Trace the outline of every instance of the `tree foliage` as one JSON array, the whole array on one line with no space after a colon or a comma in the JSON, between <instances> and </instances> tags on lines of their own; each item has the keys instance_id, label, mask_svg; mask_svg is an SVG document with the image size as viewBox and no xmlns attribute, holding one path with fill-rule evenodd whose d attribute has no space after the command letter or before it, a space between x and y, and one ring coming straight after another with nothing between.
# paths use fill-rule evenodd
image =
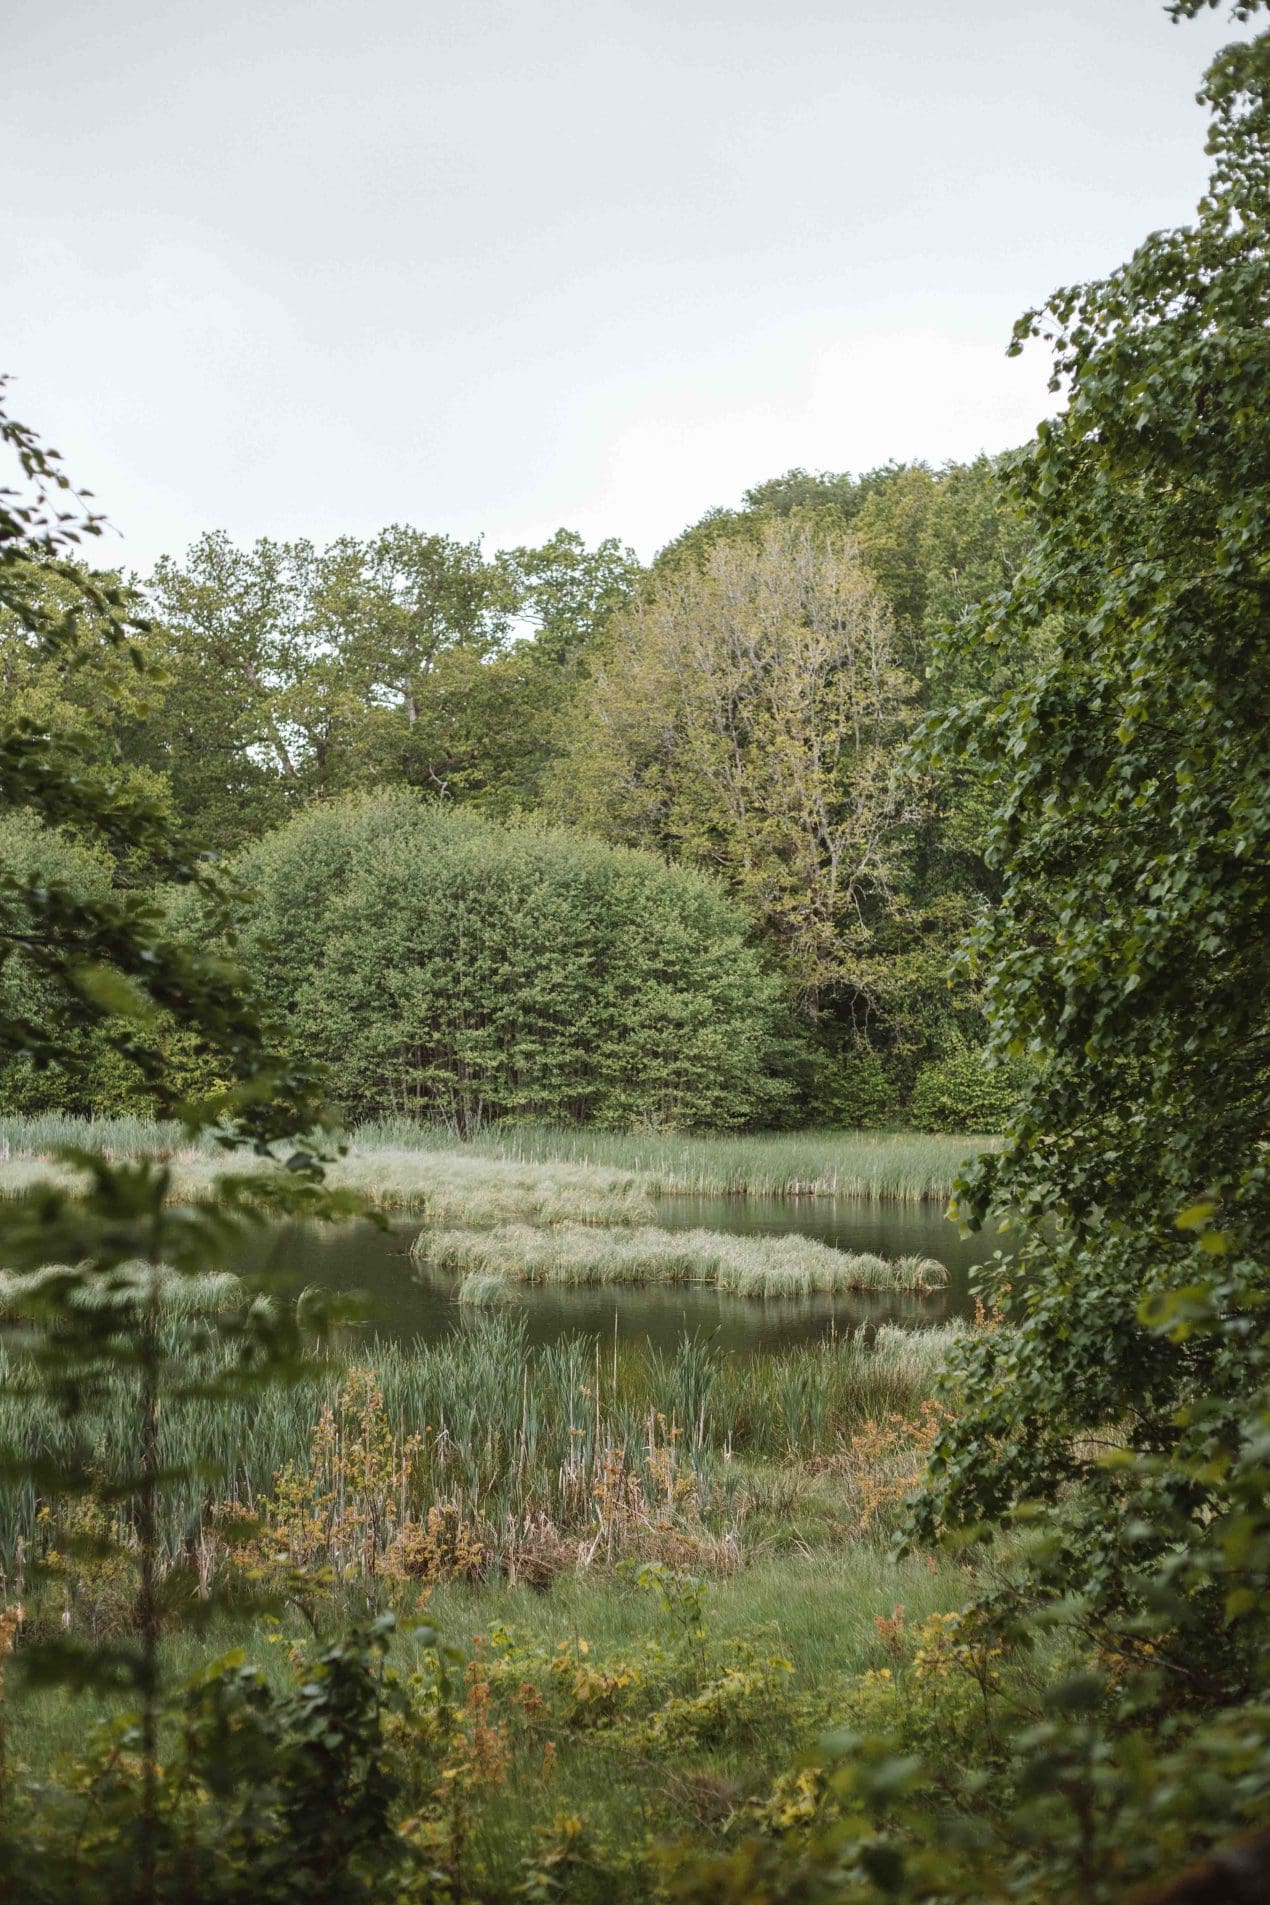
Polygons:
<instances>
[{"instance_id":1,"label":"tree foliage","mask_svg":"<svg viewBox=\"0 0 1270 1905\"><path fill-rule=\"evenodd\" d=\"M1019 323L1015 348L1037 335L1050 343L1065 409L1014 462L1012 484L1040 533L1011 590L967 626L965 643L1031 642L1044 628L1049 649L1030 680L1006 695L974 697L929 726L926 748L970 762L994 795L988 857L1000 873L1001 899L968 950L985 990L995 1047L1036 1061L1003 1151L983 1159L957 1190L968 1223L1012 1212L1024 1225L1008 1274L1018 1328L979 1341L964 1359L965 1404L937 1447L918 1527L979 1525L1038 1498L1063 1501L1064 1537L1047 1548L1037 1571L1119 1645L1149 1633L1162 1682L1196 1698L1237 1701L1264 1685L1270 1529L1264 1503L1270 1364L1266 1133L1270 1123L1270 465L1264 421L1270 401L1270 33L1225 50L1206 77L1213 176L1192 226L1155 234L1109 279L1065 289Z\"/></svg>"},{"instance_id":2,"label":"tree foliage","mask_svg":"<svg viewBox=\"0 0 1270 1905\"><path fill-rule=\"evenodd\" d=\"M782 990L750 937L745 920L709 880L641 854L538 829L507 829L402 792L322 806L256 845L236 867L256 895L243 950L296 1046L326 1060L334 1090L352 1115L407 1113L451 1119L461 1131L498 1117L728 1127L773 1119L790 1096L778 1073L786 1060Z\"/></svg>"},{"instance_id":3,"label":"tree foliage","mask_svg":"<svg viewBox=\"0 0 1270 1905\"><path fill-rule=\"evenodd\" d=\"M217 1392L160 1328L167 1295L223 1263L266 1209L323 1208L314 1138L323 1112L313 1071L275 1051L246 976L226 952L210 953L178 939L152 900L109 883L110 861L143 855L160 876L191 887L224 946L234 939L236 895L174 834L164 804L149 789L117 773L103 740L53 722L61 703L23 695L0 714L0 1060L75 1076L86 1051L127 1064L153 1107L173 1105L167 1034L174 1023L217 1065L226 1088L179 1109L190 1132L213 1129L227 1150L247 1142L268 1158L274 1141L291 1140L288 1172L225 1180L214 1193L178 1210L165 1164L147 1158L122 1165L90 1151L66 1154L77 1183L41 1183L0 1207L0 1264L6 1275L6 1303L30 1332L22 1376L76 1425L113 1375L134 1384L136 1437L112 1486L136 1537L122 1557L134 1587L135 1635L117 1644L96 1647L68 1634L24 1645L24 1670L79 1687L123 1688L136 1700L137 1800L120 1847L131 1874L122 1898L157 1898L161 1599L159 1569L159 1408ZM154 667L136 597L78 566L78 547L101 526L32 432L0 409L0 444L17 457L18 485L0 492L0 601L33 670L68 668L103 644L141 678ZM296 1319L243 1284L240 1301L202 1322L227 1348L224 1382L234 1388L293 1366L300 1339ZM0 1449L6 1484L31 1489L40 1502L83 1496L94 1487L88 1438L72 1435L63 1458L23 1446ZM0 1866L10 1887L21 1855L0 1820Z\"/></svg>"},{"instance_id":4,"label":"tree foliage","mask_svg":"<svg viewBox=\"0 0 1270 1905\"><path fill-rule=\"evenodd\" d=\"M848 542L797 523L768 523L757 541L721 540L703 565L671 569L618 623L575 709L572 744L558 771L556 804L575 824L720 874L778 946L796 993L812 1009L833 989L870 990L865 961L872 917L886 902L898 818L890 768L912 687L895 662L891 617Z\"/></svg>"}]
</instances>

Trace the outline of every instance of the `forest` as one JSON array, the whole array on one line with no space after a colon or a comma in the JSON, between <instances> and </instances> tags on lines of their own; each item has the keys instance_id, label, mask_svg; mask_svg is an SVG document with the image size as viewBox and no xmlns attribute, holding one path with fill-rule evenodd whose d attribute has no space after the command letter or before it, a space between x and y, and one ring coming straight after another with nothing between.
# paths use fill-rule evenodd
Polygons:
<instances>
[{"instance_id":1,"label":"forest","mask_svg":"<svg viewBox=\"0 0 1270 1905\"><path fill-rule=\"evenodd\" d=\"M857 479L790 472L685 530L644 572L629 550L562 531L541 548L497 552L397 525L371 541L236 547L213 532L139 588L141 672L88 619L74 654L43 655L12 616L0 644L7 707L79 733L86 751L160 806L176 834L215 852L259 895L251 936L277 949L255 976L311 1054L335 1063L335 1094L354 1118L411 1112L468 1125L486 1115L717 1126L793 1123L997 1131L1014 1084L1009 1065L989 1075L979 989L951 968L968 923L995 895L983 796L957 768L920 767L905 754L915 726L970 694L1000 693L1027 677L1037 643L983 644L954 661L938 648L937 630L1010 586L1030 534L991 460L959 468L890 467ZM627 1085L619 1096L525 1073L511 1026L552 1007L487 984L482 1004L506 1022L477 1029L420 974L450 969L464 901L479 913L483 960L512 972L528 882L566 907L584 876L607 932L626 935L619 888L640 911L653 961L684 931L658 1000L628 972L623 1000L602 989L587 1003L630 1055L649 1037L628 1018L637 998L672 1045L689 1006L716 1046L737 1013L749 1028L725 1078ZM127 1073L87 1055L81 1084L11 1071L3 1100L13 1111L129 1112L143 1101ZM366 881L420 917L404 883L426 866L439 935L399 965L399 935L372 901L355 901L349 879ZM143 854L114 863L80 841L61 849L63 878L160 894ZM408 982L421 1020L443 1038L491 1043L489 1069L474 1077L457 1054L424 1052L397 1007ZM591 942L558 948L560 992L605 961ZM331 1003L352 985L364 1058L352 1065ZM14 859L48 859L49 845L21 815L5 822ZM359 975L372 969L393 1030L384 1041ZM47 614L58 614L76 578L48 577ZM335 903L350 924L336 956L324 909ZM449 866L444 896L433 875L443 840ZM23 982L16 960L4 978L16 1007ZM653 860L706 881L657 874ZM643 855L597 855L595 841Z\"/></svg>"},{"instance_id":2,"label":"forest","mask_svg":"<svg viewBox=\"0 0 1270 1905\"><path fill-rule=\"evenodd\" d=\"M1190 225L1153 232L1111 275L1064 287L1018 320L1011 349L1048 352L1054 414L1016 451L963 464L894 463L858 476L791 470L708 512L644 565L617 539L496 550L397 523L372 538L236 544L216 530L137 577L99 563L106 520L0 379L0 894L0 1896L40 1905L410 1905L736 1905L1256 1904L1270 1877L1270 574L1270 31L1222 50L1202 80L1211 181Z\"/></svg>"}]
</instances>

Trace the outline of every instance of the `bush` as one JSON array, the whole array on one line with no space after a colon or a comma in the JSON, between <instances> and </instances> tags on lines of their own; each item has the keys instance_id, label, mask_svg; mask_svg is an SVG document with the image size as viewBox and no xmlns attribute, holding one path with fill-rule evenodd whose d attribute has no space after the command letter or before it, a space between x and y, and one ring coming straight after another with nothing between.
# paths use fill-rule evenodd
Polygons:
<instances>
[{"instance_id":1,"label":"bush","mask_svg":"<svg viewBox=\"0 0 1270 1905\"><path fill-rule=\"evenodd\" d=\"M808 1111L814 1123L838 1129L859 1130L882 1128L897 1120L899 1113L897 1087L877 1051L862 1039L851 1039L838 1050L817 1054L811 1089L808 1095Z\"/></svg>"},{"instance_id":2,"label":"bush","mask_svg":"<svg viewBox=\"0 0 1270 1905\"><path fill-rule=\"evenodd\" d=\"M910 1122L918 1130L932 1132L969 1132L992 1135L1002 1132L1017 1103L1021 1075L1018 1066L990 1068L983 1052L961 1046L918 1072L909 1105Z\"/></svg>"},{"instance_id":3,"label":"bush","mask_svg":"<svg viewBox=\"0 0 1270 1905\"><path fill-rule=\"evenodd\" d=\"M67 1048L61 1066L38 1069L30 1057L19 1053L0 1068L0 1110L29 1114L47 1111L82 1112L91 1110L93 1060L108 1062L114 1055L104 1049L98 1055L88 1029L75 1026L55 984L22 947L22 938L33 930L32 920L15 893L6 890L0 910L0 926L14 943L0 970L0 1012L22 1018L48 1032L56 1024ZM62 888L78 899L100 899L111 890L112 867L104 851L79 844L47 825L29 809L14 809L0 816L0 869L17 880L39 881L52 888Z\"/></svg>"},{"instance_id":4,"label":"bush","mask_svg":"<svg viewBox=\"0 0 1270 1905\"><path fill-rule=\"evenodd\" d=\"M468 812L443 809L402 791L315 808L248 850L237 870L256 891L254 918L242 950L298 1051L325 1061L347 1112L360 1118L397 1113L451 1120L464 1133L492 1119L543 1119L614 1126L729 1127L772 1121L792 1095L780 983L766 967L741 914L708 877L667 867L653 856L559 832L504 828Z\"/></svg>"}]
</instances>

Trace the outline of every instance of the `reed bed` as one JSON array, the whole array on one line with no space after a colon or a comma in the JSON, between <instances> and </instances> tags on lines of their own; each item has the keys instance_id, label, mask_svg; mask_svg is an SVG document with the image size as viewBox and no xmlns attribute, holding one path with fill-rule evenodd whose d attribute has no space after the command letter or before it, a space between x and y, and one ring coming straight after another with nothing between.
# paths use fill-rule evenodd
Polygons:
<instances>
[{"instance_id":1,"label":"reed bed","mask_svg":"<svg viewBox=\"0 0 1270 1905\"><path fill-rule=\"evenodd\" d=\"M906 1331L888 1326L765 1357L729 1357L698 1337L685 1336L674 1353L579 1334L541 1347L528 1345L522 1318L479 1312L467 1327L442 1341L410 1347L377 1342L359 1374L317 1358L304 1380L255 1393L180 1400L162 1410L160 1457L165 1468L192 1472L165 1490L165 1539L175 1556L219 1503L253 1509L282 1470L306 1468L326 1410L332 1446L383 1440L414 1452L389 1479L398 1512L423 1518L438 1503L457 1510L494 1556L535 1518L578 1531L594 1525L596 1493L615 1472L631 1475L652 1500L672 1469L723 1516L753 1463L823 1458L842 1451L866 1424L915 1413L929 1395L961 1326ZM111 1374L107 1396L90 1413L69 1423L32 1384L20 1350L0 1350L0 1444L32 1461L86 1451L104 1486L135 1451L136 1395L124 1371ZM11 1581L23 1551L40 1542L39 1499L30 1483L10 1483L0 1497L0 1569ZM173 1331L172 1351L182 1355L183 1333Z\"/></svg>"},{"instance_id":2,"label":"reed bed","mask_svg":"<svg viewBox=\"0 0 1270 1905\"><path fill-rule=\"evenodd\" d=\"M803 1235L738 1235L695 1229L668 1231L652 1225L624 1229L562 1224L544 1230L514 1223L487 1230L422 1231L413 1252L436 1270L463 1276L459 1300L472 1304L493 1301L507 1284L605 1285L627 1283L704 1283L736 1295L768 1298L867 1290L931 1291L947 1283L947 1268L933 1259L910 1256L896 1259L840 1250Z\"/></svg>"},{"instance_id":3,"label":"reed bed","mask_svg":"<svg viewBox=\"0 0 1270 1905\"><path fill-rule=\"evenodd\" d=\"M355 1190L373 1207L384 1210L418 1210L439 1223L481 1225L523 1221L527 1223L636 1224L651 1221L656 1210L641 1177L627 1169L582 1163L505 1160L462 1151L409 1149L384 1145L359 1146L327 1168L329 1184ZM169 1159L177 1196L208 1192L217 1174L267 1169L259 1160L188 1146L173 1150L158 1142L163 1130L123 1120L75 1133L62 1128L70 1121L41 1120L39 1131L21 1134L22 1150L0 1144L0 1195L17 1196L40 1180L71 1181L68 1170L47 1154L58 1145L75 1143L102 1148L122 1157L148 1150ZM33 1147L46 1138L42 1151ZM118 1139L117 1149L105 1140Z\"/></svg>"},{"instance_id":4,"label":"reed bed","mask_svg":"<svg viewBox=\"0 0 1270 1905\"><path fill-rule=\"evenodd\" d=\"M503 1224L516 1220L527 1224L634 1225L649 1222L655 1214L649 1192L638 1175L627 1168L554 1161L501 1159L453 1150L431 1152L359 1144L327 1173L332 1184L355 1188L377 1207L403 1209L422 1204L431 1221L477 1225Z\"/></svg>"},{"instance_id":5,"label":"reed bed","mask_svg":"<svg viewBox=\"0 0 1270 1905\"><path fill-rule=\"evenodd\" d=\"M102 1151L114 1157L127 1157L150 1151L194 1154L215 1149L210 1138L191 1140L177 1122L161 1122L133 1116L86 1118L63 1113L45 1113L28 1115L0 1115L0 1158L46 1157L58 1147L75 1146Z\"/></svg>"},{"instance_id":6,"label":"reed bed","mask_svg":"<svg viewBox=\"0 0 1270 1905\"><path fill-rule=\"evenodd\" d=\"M496 1126L465 1141L465 1148L476 1154L517 1162L570 1161L636 1172L651 1196L701 1195L818 1196L917 1203L946 1200L959 1167L980 1151L995 1148L999 1140L986 1137L829 1130L710 1135L647 1132L620 1133L579 1126ZM455 1145L453 1133L403 1120L359 1127L355 1143L368 1149L383 1143L420 1149Z\"/></svg>"},{"instance_id":7,"label":"reed bed","mask_svg":"<svg viewBox=\"0 0 1270 1905\"><path fill-rule=\"evenodd\" d=\"M449 1128L402 1119L361 1125L351 1133L350 1157L333 1170L337 1181L354 1184L386 1208L412 1208L427 1200L429 1174L476 1193L481 1186L478 1161L532 1178L533 1168L565 1173L555 1180L555 1193L611 1195L615 1182L626 1182L630 1198L693 1195L823 1196L918 1203L945 1200L958 1169L969 1157L998 1143L996 1139L907 1133L824 1131L705 1135L646 1132L623 1133L564 1126L501 1126L462 1140ZM59 1145L80 1144L120 1156L159 1149L187 1167L218 1156L209 1140L188 1142L177 1125L160 1125L133 1118L87 1120L51 1115L27 1119L0 1117L0 1160L45 1157ZM479 1193L497 1203L496 1179ZM542 1180L542 1203L549 1206L553 1190ZM6 1169L0 1172L0 1190L9 1183Z\"/></svg>"}]
</instances>

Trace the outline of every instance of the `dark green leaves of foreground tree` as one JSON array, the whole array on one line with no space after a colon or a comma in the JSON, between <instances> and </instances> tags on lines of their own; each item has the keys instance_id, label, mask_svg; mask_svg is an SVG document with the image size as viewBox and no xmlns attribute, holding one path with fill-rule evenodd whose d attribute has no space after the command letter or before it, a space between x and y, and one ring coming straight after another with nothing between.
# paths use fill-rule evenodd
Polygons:
<instances>
[{"instance_id":1,"label":"dark green leaves of foreground tree","mask_svg":"<svg viewBox=\"0 0 1270 1905\"><path fill-rule=\"evenodd\" d=\"M1011 594L978 617L966 642L1030 642L1047 658L1026 686L998 701L972 700L932 729L927 745L971 760L997 794L989 857L1002 873L1002 900L969 951L986 992L998 1048L1036 1061L1035 1081L1002 1155L985 1159L958 1192L971 1223L1011 1210L1027 1219L1015 1280L1020 1331L975 1350L967 1410L936 1456L927 1522L974 1522L1077 1481L1079 1537L1064 1544L1065 1568L1100 1622L1133 1624L1164 1593L1178 1687L1241 1698L1253 1687L1265 1613L1250 1600L1257 1536L1242 1515L1244 1464L1260 1457L1259 1409L1267 1403L1266 1135L1270 1119L1270 568L1270 258L1270 35L1226 51L1209 75L1214 173L1195 226L1153 236L1109 281L1064 290L1018 326L1016 348L1033 335L1049 341L1068 406L1014 467L1014 487L1042 533ZM1107 1528L1122 1517L1134 1533L1107 1549Z\"/></svg>"},{"instance_id":2,"label":"dark green leaves of foreground tree","mask_svg":"<svg viewBox=\"0 0 1270 1905\"><path fill-rule=\"evenodd\" d=\"M1244 1739L1244 1799L1270 1781L1270 1509L1270 1215L1266 1142L1270 1124L1270 288L1270 34L1224 51L1206 79L1213 178L1193 226L1155 235L1109 280L1064 290L1018 325L1015 349L1037 336L1050 344L1067 407L1014 466L1013 483L1040 536L1011 592L977 616L960 643L1028 643L1045 659L1024 688L966 703L927 734L932 754L971 762L995 796L989 858L1001 874L1001 900L968 953L985 989L997 1050L1031 1060L1033 1081L1001 1155L983 1159L957 1191L971 1225L1014 1214L1021 1241L1002 1283L1012 1327L977 1337L964 1354L957 1417L938 1442L915 1524L921 1536L1013 1518L1024 1547L1024 1584L1002 1596L1002 1612L1038 1607L1094 1669L1108 1723L1134 1723L1124 1742L1191 1742L1196 1757L1182 1796L1202 1818L1235 1803L1235 1771L1203 1756L1215 1715ZM1054 1786L1079 1769L1090 1806L1128 1789L1130 1744L1056 1728L1048 1747Z\"/></svg>"}]
</instances>

